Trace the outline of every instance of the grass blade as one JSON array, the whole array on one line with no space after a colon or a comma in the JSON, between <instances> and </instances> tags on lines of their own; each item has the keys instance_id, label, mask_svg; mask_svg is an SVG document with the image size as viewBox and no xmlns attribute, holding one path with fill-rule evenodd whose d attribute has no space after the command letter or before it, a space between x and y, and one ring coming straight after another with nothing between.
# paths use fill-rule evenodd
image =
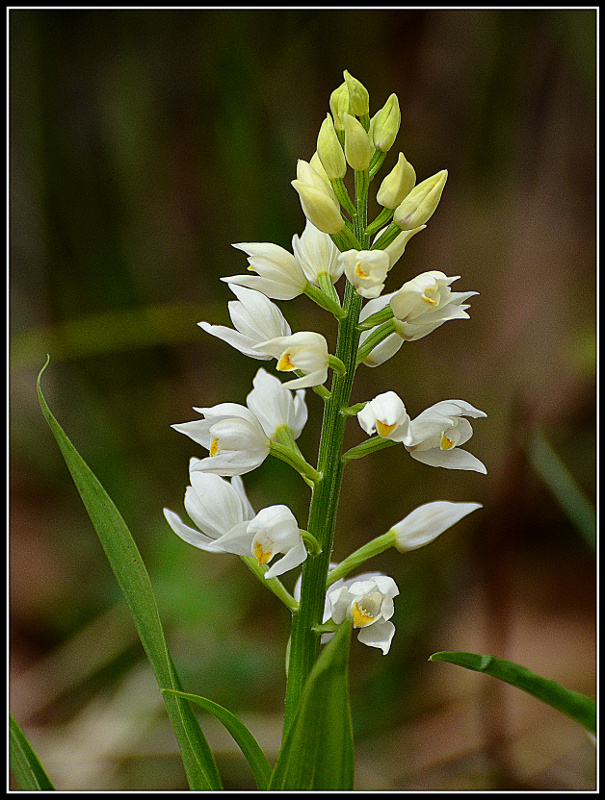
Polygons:
<instances>
[{"instance_id":1,"label":"grass blade","mask_svg":"<svg viewBox=\"0 0 605 800\"><path fill-rule=\"evenodd\" d=\"M169 652L149 576L133 538L116 506L72 444L48 407L40 386L41 376L49 360L38 375L37 386L41 409L61 451L129 607L143 646L154 672L160 688L182 689ZM163 695L168 713L179 744L187 777L192 790L222 789L220 777L212 754L195 715L187 702L177 696Z\"/></svg>"},{"instance_id":2,"label":"grass blade","mask_svg":"<svg viewBox=\"0 0 605 800\"><path fill-rule=\"evenodd\" d=\"M163 692L174 694L198 705L217 718L226 728L240 748L251 768L259 790L266 791L272 771L271 767L262 749L250 731L234 714L218 704L206 698L193 694L166 689Z\"/></svg>"},{"instance_id":3,"label":"grass blade","mask_svg":"<svg viewBox=\"0 0 605 800\"><path fill-rule=\"evenodd\" d=\"M596 735L596 702L583 694L565 689L554 681L536 675L526 668L515 663L490 656L461 652L448 652L442 651L430 656L429 661L442 661L454 664L476 671L483 672L508 683L522 690L563 713L584 727L592 733Z\"/></svg>"},{"instance_id":4,"label":"grass blade","mask_svg":"<svg viewBox=\"0 0 605 800\"><path fill-rule=\"evenodd\" d=\"M10 746L10 766L21 791L46 791L55 789L27 738L11 714L9 712Z\"/></svg>"}]
</instances>

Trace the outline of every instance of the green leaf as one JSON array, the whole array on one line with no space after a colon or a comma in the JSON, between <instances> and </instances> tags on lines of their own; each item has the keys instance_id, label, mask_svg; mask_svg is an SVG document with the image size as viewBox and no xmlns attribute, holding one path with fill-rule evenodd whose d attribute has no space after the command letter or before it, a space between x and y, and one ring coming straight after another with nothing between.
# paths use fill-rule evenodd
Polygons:
<instances>
[{"instance_id":1,"label":"green leaf","mask_svg":"<svg viewBox=\"0 0 605 800\"><path fill-rule=\"evenodd\" d=\"M36 754L22 730L9 712L10 744L10 766L21 791L43 791L54 790L55 788L46 773Z\"/></svg>"},{"instance_id":2,"label":"green leaf","mask_svg":"<svg viewBox=\"0 0 605 800\"><path fill-rule=\"evenodd\" d=\"M554 681L537 676L526 668L515 663L490 656L461 652L438 652L430 656L429 660L449 662L473 670L483 672L508 683L522 690L562 712L594 734L596 734L596 704L594 700L582 694L565 689Z\"/></svg>"},{"instance_id":3,"label":"green leaf","mask_svg":"<svg viewBox=\"0 0 605 800\"><path fill-rule=\"evenodd\" d=\"M133 538L116 506L72 444L50 410L41 391L40 379L48 360L38 376L37 387L41 408L61 451L129 607L141 641L161 689L167 688L181 690L181 685L169 652L149 576ZM212 753L189 704L181 698L164 694L165 704L179 744L187 777L192 790L222 789L220 778Z\"/></svg>"},{"instance_id":4,"label":"green leaf","mask_svg":"<svg viewBox=\"0 0 605 800\"><path fill-rule=\"evenodd\" d=\"M353 738L348 689L348 659L351 625L348 619L324 648L307 678L292 722L288 730L269 786L269 790L326 791L347 791L353 788L354 759Z\"/></svg>"},{"instance_id":5,"label":"green leaf","mask_svg":"<svg viewBox=\"0 0 605 800\"><path fill-rule=\"evenodd\" d=\"M238 745L246 758L251 768L259 790L266 791L272 771L271 767L263 751L254 737L246 726L230 711L208 699L194 694L167 689L162 692L168 692L193 702L207 711L221 721Z\"/></svg>"}]
</instances>

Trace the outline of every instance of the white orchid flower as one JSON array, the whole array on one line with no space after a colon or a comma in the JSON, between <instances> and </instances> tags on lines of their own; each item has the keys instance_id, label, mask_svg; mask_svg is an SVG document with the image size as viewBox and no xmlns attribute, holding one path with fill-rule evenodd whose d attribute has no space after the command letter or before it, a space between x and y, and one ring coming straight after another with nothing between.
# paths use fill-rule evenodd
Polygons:
<instances>
[{"instance_id":1,"label":"white orchid flower","mask_svg":"<svg viewBox=\"0 0 605 800\"><path fill-rule=\"evenodd\" d=\"M326 597L326 609L333 621L337 624L342 623L346 617L353 619L353 628L359 629L358 640L369 646L380 648L385 656L388 652L396 628L390 620L394 612L393 598L400 593L395 581L391 577L378 573L367 573L350 579L336 581L328 590Z\"/></svg>"},{"instance_id":2,"label":"white orchid flower","mask_svg":"<svg viewBox=\"0 0 605 800\"><path fill-rule=\"evenodd\" d=\"M382 292L387 273L391 265L389 256L384 250L370 250L360 251L352 249L340 254L339 258L344 267L344 271L347 278L361 296L370 299L376 298Z\"/></svg>"},{"instance_id":3,"label":"white orchid flower","mask_svg":"<svg viewBox=\"0 0 605 800\"><path fill-rule=\"evenodd\" d=\"M329 358L328 345L324 336L316 332L303 331L287 336L278 337L264 342L257 346L277 359L277 369L281 371L290 371L299 370L303 372L304 376L285 382L283 386L293 389L316 386L326 382L328 374Z\"/></svg>"},{"instance_id":4,"label":"white orchid flower","mask_svg":"<svg viewBox=\"0 0 605 800\"><path fill-rule=\"evenodd\" d=\"M409 437L409 430L410 418L400 397L392 390L378 395L364 406L357 414L358 421L363 430L369 435L377 434L381 437L390 439L396 442L405 442Z\"/></svg>"},{"instance_id":5,"label":"white orchid flower","mask_svg":"<svg viewBox=\"0 0 605 800\"><path fill-rule=\"evenodd\" d=\"M315 285L319 285L319 275L324 274L328 275L333 284L342 276L344 266L339 259L339 250L334 244L330 236L316 228L308 219L304 230L300 238L295 234L292 241L293 252L307 280Z\"/></svg>"},{"instance_id":6,"label":"white orchid flower","mask_svg":"<svg viewBox=\"0 0 605 800\"><path fill-rule=\"evenodd\" d=\"M258 275L238 275L221 278L226 283L239 285L258 290L271 299L288 300L298 296L304 292L307 284L307 280L296 258L284 248L274 243L236 243L234 247L243 251L248 255L249 269Z\"/></svg>"},{"instance_id":7,"label":"white orchid flower","mask_svg":"<svg viewBox=\"0 0 605 800\"><path fill-rule=\"evenodd\" d=\"M459 277L448 278L442 271L428 271L405 283L398 291L372 299L365 305L360 314L360 322L366 321L373 315L383 311L389 306L393 314L392 326L394 331L377 344L363 360L364 364L371 367L380 365L397 353L404 341L414 341L424 337L448 320L455 319L468 319L466 300L478 292L452 292L449 285ZM360 348L376 328L362 331L359 344ZM397 238L392 246L397 245Z\"/></svg>"},{"instance_id":8,"label":"white orchid flower","mask_svg":"<svg viewBox=\"0 0 605 800\"><path fill-rule=\"evenodd\" d=\"M209 450L209 457L196 461L195 470L226 476L241 475L254 469L262 463L270 452L270 442L275 440L278 429L284 426L290 429L294 438L298 438L307 419L307 409L304 399L304 390L297 391L295 396L276 378L261 368L253 380L254 387L247 397L247 407L233 403L222 403L213 407L193 409L204 416L204 420L197 420L172 426Z\"/></svg>"},{"instance_id":9,"label":"white orchid flower","mask_svg":"<svg viewBox=\"0 0 605 800\"><path fill-rule=\"evenodd\" d=\"M165 508L164 514L173 531L183 540L207 552L227 552L242 555L250 555L250 537L247 532L248 523L254 516L254 511L248 500L240 476L235 476L229 481L215 474L209 474L194 470L197 459L190 459L190 477L191 485L187 487L184 504L190 518L198 526L199 531L185 524L177 514Z\"/></svg>"},{"instance_id":10,"label":"white orchid flower","mask_svg":"<svg viewBox=\"0 0 605 800\"><path fill-rule=\"evenodd\" d=\"M269 562L278 554L283 554L282 558L275 561L265 574L266 579L276 577L300 565L307 558L307 551L297 521L289 508L284 505L274 505L261 510L248 524L248 534L252 535L251 546L253 555L261 565Z\"/></svg>"},{"instance_id":11,"label":"white orchid flower","mask_svg":"<svg viewBox=\"0 0 605 800\"><path fill-rule=\"evenodd\" d=\"M191 485L187 487L184 504L189 516L201 530L197 530L185 524L177 514L168 509L164 509L164 514L173 531L183 540L207 552L225 552L247 557L254 557L260 566L267 563L277 554L285 554L263 574L266 579L274 578L299 565L305 560L307 553L297 522L289 508L283 505L271 506L263 509L256 515L246 495L241 478L235 475L230 482L220 476L195 470L196 459L192 459L190 470Z\"/></svg>"},{"instance_id":12,"label":"white orchid flower","mask_svg":"<svg viewBox=\"0 0 605 800\"><path fill-rule=\"evenodd\" d=\"M280 336L288 336L291 332L290 327L279 308L261 292L232 283L229 287L238 299L228 302L229 314L236 330L220 325L213 325L204 321L197 323L204 331L226 342L245 355L258 360L270 360L272 356L255 347L262 341Z\"/></svg>"},{"instance_id":13,"label":"white orchid flower","mask_svg":"<svg viewBox=\"0 0 605 800\"><path fill-rule=\"evenodd\" d=\"M400 552L404 552L417 549L431 542L465 516L477 509L482 507L480 503L466 502L433 501L425 504L413 510L402 520L391 528L390 530L396 534L394 545Z\"/></svg>"},{"instance_id":14,"label":"white orchid flower","mask_svg":"<svg viewBox=\"0 0 605 800\"><path fill-rule=\"evenodd\" d=\"M452 292L449 285L460 277L447 277L443 272L435 270L426 272L405 283L399 290L389 297L389 302L395 318L396 331L405 341L415 341L425 336L447 321L453 319L468 319L469 315L464 310L470 306L461 303L478 292Z\"/></svg>"},{"instance_id":15,"label":"white orchid flower","mask_svg":"<svg viewBox=\"0 0 605 800\"><path fill-rule=\"evenodd\" d=\"M473 455L458 448L471 438L473 432L470 423L463 417L467 416L475 418L488 416L483 412L462 400L450 400L437 403L424 411L409 423L409 438L404 444L412 457L424 464L452 469L471 470L486 474L487 470L484 464Z\"/></svg>"}]
</instances>

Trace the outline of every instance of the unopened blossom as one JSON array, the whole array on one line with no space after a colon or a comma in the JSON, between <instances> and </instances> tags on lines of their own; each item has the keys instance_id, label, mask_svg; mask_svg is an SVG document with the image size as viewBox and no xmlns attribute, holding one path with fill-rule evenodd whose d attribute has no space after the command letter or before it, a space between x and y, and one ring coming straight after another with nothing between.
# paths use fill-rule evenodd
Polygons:
<instances>
[{"instance_id":1,"label":"unopened blossom","mask_svg":"<svg viewBox=\"0 0 605 800\"><path fill-rule=\"evenodd\" d=\"M339 256L341 262L344 266L344 271L347 278L361 296L370 299L378 297L383 289L386 276L391 265L389 256L384 250L370 250L360 251L351 249L343 253Z\"/></svg>"},{"instance_id":2,"label":"unopened blossom","mask_svg":"<svg viewBox=\"0 0 605 800\"><path fill-rule=\"evenodd\" d=\"M207 552L225 552L256 559L259 565L268 564L278 553L283 555L265 573L264 578L269 579L278 576L302 563L307 554L297 522L289 508L283 504L265 508L256 514L248 500L240 477L234 476L230 482L215 474L196 471L195 466L196 460L192 458L190 473L191 485L187 487L184 504L190 518L198 526L197 530L185 524L177 514L168 509L164 509L165 517L175 533L185 541Z\"/></svg>"},{"instance_id":3,"label":"unopened blossom","mask_svg":"<svg viewBox=\"0 0 605 800\"><path fill-rule=\"evenodd\" d=\"M263 342L259 346L265 352L269 353L278 360L276 366L279 371L291 371L298 370L304 373L303 377L296 378L282 385L291 389L298 389L315 386L325 383L328 375L329 358L328 345L324 336L318 333L309 331L300 331L289 336L277 337L271 340Z\"/></svg>"},{"instance_id":4,"label":"unopened blossom","mask_svg":"<svg viewBox=\"0 0 605 800\"><path fill-rule=\"evenodd\" d=\"M236 243L234 247L243 251L248 255L249 270L258 273L254 275L238 275L221 278L226 283L244 286L261 292L271 299L286 300L292 299L303 293L307 284L307 280L295 257L284 248L274 243Z\"/></svg>"},{"instance_id":5,"label":"unopened blossom","mask_svg":"<svg viewBox=\"0 0 605 800\"><path fill-rule=\"evenodd\" d=\"M315 285L319 284L319 276L323 274L328 275L333 284L342 276L344 266L339 259L340 252L333 242L330 236L316 228L308 219L301 237L294 235L292 242L293 252L307 280Z\"/></svg>"},{"instance_id":6,"label":"unopened blossom","mask_svg":"<svg viewBox=\"0 0 605 800\"><path fill-rule=\"evenodd\" d=\"M336 133L331 115L328 113L321 126L317 141L317 152L328 179L340 179L345 176L347 168L347 164L343 150Z\"/></svg>"},{"instance_id":7,"label":"unopened blossom","mask_svg":"<svg viewBox=\"0 0 605 800\"><path fill-rule=\"evenodd\" d=\"M291 184L299 194L302 210L306 217L320 230L328 234L334 234L340 231L345 225L345 221L340 212L340 205L329 183L325 181L309 163L299 158L297 165L297 177Z\"/></svg>"},{"instance_id":8,"label":"unopened blossom","mask_svg":"<svg viewBox=\"0 0 605 800\"><path fill-rule=\"evenodd\" d=\"M478 418L488 415L462 400L448 400L437 403L424 411L411 421L409 427L409 437L404 444L414 459L428 465L454 469L472 470L485 474L487 471L485 465L473 455L459 448L471 438L473 432L471 425L465 417Z\"/></svg>"},{"instance_id":9,"label":"unopened blossom","mask_svg":"<svg viewBox=\"0 0 605 800\"><path fill-rule=\"evenodd\" d=\"M345 154L347 163L356 171L363 171L368 169L373 151L372 143L368 134L357 118L349 113L345 113L343 117L345 137Z\"/></svg>"},{"instance_id":10,"label":"unopened blossom","mask_svg":"<svg viewBox=\"0 0 605 800\"><path fill-rule=\"evenodd\" d=\"M238 299L228 302L228 308L235 330L222 325L212 325L204 321L197 323L204 331L228 343L245 355L258 360L270 360L272 356L255 347L268 338L290 335L291 329L280 309L261 292L231 283L230 288Z\"/></svg>"},{"instance_id":11,"label":"unopened blossom","mask_svg":"<svg viewBox=\"0 0 605 800\"><path fill-rule=\"evenodd\" d=\"M282 554L282 558L276 560L264 575L266 579L276 577L298 566L306 559L307 553L298 524L291 510L286 505L274 505L263 509L249 522L247 531L252 537L251 542L252 554L260 565L269 563L277 554Z\"/></svg>"},{"instance_id":12,"label":"unopened blossom","mask_svg":"<svg viewBox=\"0 0 605 800\"><path fill-rule=\"evenodd\" d=\"M394 209L398 207L413 188L416 180L415 170L407 160L403 153L400 152L397 163L388 175L383 179L376 196L377 202L384 207Z\"/></svg>"},{"instance_id":13,"label":"unopened blossom","mask_svg":"<svg viewBox=\"0 0 605 800\"><path fill-rule=\"evenodd\" d=\"M226 476L240 475L252 470L261 464L269 454L271 440L275 440L277 430L282 426L289 427L294 438L298 438L307 419L307 409L304 399L304 390L299 390L295 396L274 377L261 368L253 380L254 387L247 397L247 406L233 403L223 403L207 408L194 408L205 418L171 426L209 450L209 456L196 462L194 469Z\"/></svg>"},{"instance_id":14,"label":"unopened blossom","mask_svg":"<svg viewBox=\"0 0 605 800\"><path fill-rule=\"evenodd\" d=\"M410 230L426 223L434 213L437 207L448 176L447 170L442 170L414 187L394 211L393 220L402 230Z\"/></svg>"},{"instance_id":15,"label":"unopened blossom","mask_svg":"<svg viewBox=\"0 0 605 800\"><path fill-rule=\"evenodd\" d=\"M363 430L369 435L377 434L381 437L397 442L405 442L409 437L409 428L410 418L400 397L392 390L378 395L366 404L357 414L358 421Z\"/></svg>"},{"instance_id":16,"label":"unopened blossom","mask_svg":"<svg viewBox=\"0 0 605 800\"><path fill-rule=\"evenodd\" d=\"M480 503L466 502L433 501L425 504L415 509L402 520L395 525L390 530L396 534L394 545L400 552L404 552L417 549L431 542L465 516L477 509L482 507Z\"/></svg>"},{"instance_id":17,"label":"unopened blossom","mask_svg":"<svg viewBox=\"0 0 605 800\"><path fill-rule=\"evenodd\" d=\"M326 597L326 611L336 624L342 623L347 617L353 620L353 627L359 629L358 640L369 646L380 648L384 656L388 653L395 630L395 626L390 620L394 612L393 598L400 593L395 581L391 577L378 573L366 573L351 579L336 581L328 590Z\"/></svg>"},{"instance_id":18,"label":"unopened blossom","mask_svg":"<svg viewBox=\"0 0 605 800\"><path fill-rule=\"evenodd\" d=\"M348 112L353 115L358 116L363 116L369 114L369 92L361 82L350 74L348 70L344 70L343 74L348 92Z\"/></svg>"},{"instance_id":19,"label":"unopened blossom","mask_svg":"<svg viewBox=\"0 0 605 800\"><path fill-rule=\"evenodd\" d=\"M371 139L375 148L383 152L387 152L392 146L399 131L401 120L401 115L399 103L397 95L393 93L390 95L382 109L377 112L371 120L370 131Z\"/></svg>"}]
</instances>

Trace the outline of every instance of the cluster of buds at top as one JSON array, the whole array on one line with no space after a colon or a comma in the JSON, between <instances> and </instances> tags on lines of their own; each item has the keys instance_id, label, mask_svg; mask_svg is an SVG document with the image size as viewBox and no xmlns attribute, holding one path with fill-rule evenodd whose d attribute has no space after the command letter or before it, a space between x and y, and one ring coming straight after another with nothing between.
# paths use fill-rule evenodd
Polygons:
<instances>
[{"instance_id":1,"label":"cluster of buds at top","mask_svg":"<svg viewBox=\"0 0 605 800\"><path fill-rule=\"evenodd\" d=\"M310 388L329 402L326 412L355 417L369 438L342 454L342 438L329 455L338 466L395 443L414 460L430 467L486 472L486 466L463 447L474 433L467 418L478 419L486 414L462 399L439 401L411 419L401 398L391 390L349 408L335 381L346 377L351 391L352 374L361 363L374 368L395 355L404 342L417 342L450 320L469 318L467 300L477 292L451 290L451 284L458 279L433 268L403 282L397 290L382 294L390 273L404 253L410 240L425 227L438 206L448 174L444 169L416 185L416 172L402 152L380 185L375 198L383 210L367 225L367 189L394 143L401 124L399 101L394 93L371 118L368 91L345 70L344 81L330 96L330 109L319 130L316 151L309 161L299 159L293 184L307 220L303 233L293 237L291 250L270 242L241 242L233 245L248 256L248 273L223 278L236 297L227 304L233 327L200 322L202 329L253 359L274 362L278 373L295 373L286 382L259 368L245 404L225 403L195 409L203 418L172 426L208 451L208 455L190 461L190 484L185 495L185 508L198 529L185 524L175 512L165 509L166 518L177 536L205 551L238 554L294 612L299 600L286 591L277 577L327 548L311 531L302 530L287 505L268 506L256 514L247 498L241 476L260 466L270 454L294 468L319 496L327 460L321 456L321 448L337 427L334 421L323 431L317 470L309 464L296 443L308 418L305 391ZM480 504L433 501L415 509L386 533L372 540L328 571L323 623L312 629L325 639L348 617L362 642L388 653L393 635L394 599L399 591L392 578L372 572L345 578L371 557L391 547L404 552L426 545ZM337 356L330 353L327 338L315 331L292 331L276 301L288 301L303 294L333 314L348 332L337 343ZM343 183L350 167L354 174L354 198ZM343 303L335 286L344 274L348 284ZM331 369L335 374L332 393L325 386Z\"/></svg>"}]
</instances>

